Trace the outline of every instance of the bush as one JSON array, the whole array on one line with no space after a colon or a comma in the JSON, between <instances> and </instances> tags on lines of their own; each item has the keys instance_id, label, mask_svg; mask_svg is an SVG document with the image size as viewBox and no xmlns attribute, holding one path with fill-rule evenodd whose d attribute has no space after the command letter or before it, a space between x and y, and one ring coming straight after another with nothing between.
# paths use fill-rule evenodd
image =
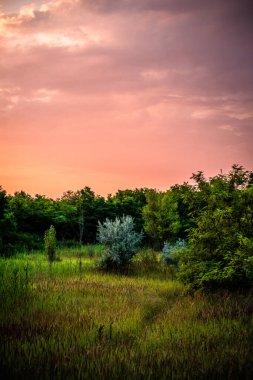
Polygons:
<instances>
[{"instance_id":1,"label":"bush","mask_svg":"<svg viewBox=\"0 0 253 380\"><path fill-rule=\"evenodd\" d=\"M57 260L56 251L56 232L54 226L51 225L49 229L45 232L45 234L44 238L46 255L47 255L49 261L52 262Z\"/></svg>"},{"instance_id":2,"label":"bush","mask_svg":"<svg viewBox=\"0 0 253 380\"><path fill-rule=\"evenodd\" d=\"M170 243L166 241L162 250L162 256L161 254L162 261L166 264L168 264L178 268L178 263L182 255L187 249L187 244L185 240L183 239L179 239L174 243Z\"/></svg>"},{"instance_id":3,"label":"bush","mask_svg":"<svg viewBox=\"0 0 253 380\"><path fill-rule=\"evenodd\" d=\"M209 188L209 195L206 201L207 205L197 219L197 228L190 230L190 249L183 253L180 262L179 278L191 289L213 290L218 289L232 289L230 290L250 288L253 286L253 187L252 185L245 189L238 189L231 186L230 182L223 178L214 178Z\"/></svg>"},{"instance_id":4,"label":"bush","mask_svg":"<svg viewBox=\"0 0 253 380\"><path fill-rule=\"evenodd\" d=\"M191 248L182 255L180 263L179 279L191 289L211 290L220 289L229 289L233 290L238 289L252 288L253 284L253 239L245 237L239 234L235 235L237 241L235 246L230 250L225 250L222 252L217 248L213 250L212 254L204 247L201 248L199 242L193 241Z\"/></svg>"},{"instance_id":5,"label":"bush","mask_svg":"<svg viewBox=\"0 0 253 380\"><path fill-rule=\"evenodd\" d=\"M100 243L105 245L106 249L102 257L100 264L101 267L105 269L117 269L124 268L130 261L137 251L140 245L143 235L142 233L138 233L134 231L134 224L132 216L124 216L116 219L114 221L107 219L103 224L99 222L98 227L97 239Z\"/></svg>"},{"instance_id":6,"label":"bush","mask_svg":"<svg viewBox=\"0 0 253 380\"><path fill-rule=\"evenodd\" d=\"M139 262L140 263L144 266L150 267L155 266L158 262L158 256L157 251L151 248L146 248L148 247L144 248L143 248L135 255L134 260L135 262Z\"/></svg>"}]
</instances>

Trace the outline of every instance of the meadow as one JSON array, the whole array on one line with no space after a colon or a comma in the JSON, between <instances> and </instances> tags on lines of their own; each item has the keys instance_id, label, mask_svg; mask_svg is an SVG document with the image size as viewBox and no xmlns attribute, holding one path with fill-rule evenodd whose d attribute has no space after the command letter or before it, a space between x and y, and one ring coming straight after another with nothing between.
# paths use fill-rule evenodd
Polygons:
<instances>
[{"instance_id":1,"label":"meadow","mask_svg":"<svg viewBox=\"0 0 253 380\"><path fill-rule=\"evenodd\" d=\"M0 258L0 334L1 338L0 353L0 379L175 379L251 379L253 375L253 292L237 293L187 294L183 285L175 280L174 275L170 268L161 264L152 250L143 250L135 259L131 267L124 273L106 273L97 269L96 263L102 251L102 246L88 246L82 248L80 266L80 249L61 249L60 260L50 265L43 253L18 254L8 259Z\"/></svg>"}]
</instances>

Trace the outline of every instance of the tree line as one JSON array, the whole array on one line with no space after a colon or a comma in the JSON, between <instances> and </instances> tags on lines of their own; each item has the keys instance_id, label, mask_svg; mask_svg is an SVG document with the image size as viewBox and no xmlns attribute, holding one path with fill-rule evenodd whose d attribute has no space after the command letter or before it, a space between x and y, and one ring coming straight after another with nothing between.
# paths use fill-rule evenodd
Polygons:
<instances>
[{"instance_id":1,"label":"tree line","mask_svg":"<svg viewBox=\"0 0 253 380\"><path fill-rule=\"evenodd\" d=\"M44 233L52 224L55 228L57 233L57 240L64 245L83 244L96 242L98 222L103 222L108 218L112 220L123 215L129 215L134 218L135 228L138 232L144 231L143 244L152 246L161 250L165 241L175 242L179 239L191 240L196 246L197 251L204 243L206 251L211 251L222 242L219 248L228 250L236 244L235 240L241 238L253 238L253 172L246 170L240 165L233 165L228 174L221 173L211 178L205 178L204 173L200 171L191 175L192 183L186 182L180 185L176 184L165 191L145 188L130 190L120 190L114 195L109 195L107 198L97 195L88 187L75 191L66 191L59 199L52 199L37 193L34 197L23 191L10 195L0 186L0 255L9 255L16 251L42 249Z\"/></svg>"},{"instance_id":2,"label":"tree line","mask_svg":"<svg viewBox=\"0 0 253 380\"><path fill-rule=\"evenodd\" d=\"M57 232L57 239L59 243L68 246L80 244L95 243L97 231L98 221L102 222L107 218L114 219L123 215L131 215L135 221L135 226L138 231L142 231L144 224L142 210L146 203L146 195L149 189L120 190L113 196L110 195L106 198L97 195L88 187L75 191L66 191L59 199L52 199L45 196L37 194L33 196L23 191L15 192L14 195L10 195L0 186L0 255L9 255L17 251L42 249L43 245L44 232L53 224Z\"/></svg>"}]
</instances>

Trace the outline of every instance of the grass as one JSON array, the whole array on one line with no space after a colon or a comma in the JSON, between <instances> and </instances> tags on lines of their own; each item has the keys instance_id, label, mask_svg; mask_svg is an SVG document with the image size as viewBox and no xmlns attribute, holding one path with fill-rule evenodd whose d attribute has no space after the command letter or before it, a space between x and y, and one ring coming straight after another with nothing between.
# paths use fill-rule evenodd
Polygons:
<instances>
[{"instance_id":1,"label":"grass","mask_svg":"<svg viewBox=\"0 0 253 380\"><path fill-rule=\"evenodd\" d=\"M106 274L96 269L96 258L101 252L101 247L84 247L82 251L82 269L79 264L78 249L61 250L62 260L55 263L50 267L43 254L21 254L9 259L0 259L0 333L1 339L0 354L1 379L177 379L251 379L253 375L253 297L251 293L246 294L186 295L183 286L172 278L171 270L164 268L152 253L142 252L136 258L129 275Z\"/></svg>"}]
</instances>

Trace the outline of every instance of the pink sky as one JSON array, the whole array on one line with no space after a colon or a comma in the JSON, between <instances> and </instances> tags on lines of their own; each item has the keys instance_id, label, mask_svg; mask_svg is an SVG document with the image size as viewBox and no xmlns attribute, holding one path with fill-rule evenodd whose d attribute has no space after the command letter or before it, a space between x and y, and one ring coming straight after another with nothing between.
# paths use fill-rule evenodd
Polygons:
<instances>
[{"instance_id":1,"label":"pink sky","mask_svg":"<svg viewBox=\"0 0 253 380\"><path fill-rule=\"evenodd\" d=\"M0 185L10 193L21 190L56 197L69 189L76 190L89 185L97 194L106 195L120 189L142 187L165 189L174 184L189 180L193 172L203 170L208 177L217 174L221 168L226 172L234 162L253 170L253 53L252 0L92 0L43 0L30 2L26 0L0 0Z\"/></svg>"}]
</instances>

